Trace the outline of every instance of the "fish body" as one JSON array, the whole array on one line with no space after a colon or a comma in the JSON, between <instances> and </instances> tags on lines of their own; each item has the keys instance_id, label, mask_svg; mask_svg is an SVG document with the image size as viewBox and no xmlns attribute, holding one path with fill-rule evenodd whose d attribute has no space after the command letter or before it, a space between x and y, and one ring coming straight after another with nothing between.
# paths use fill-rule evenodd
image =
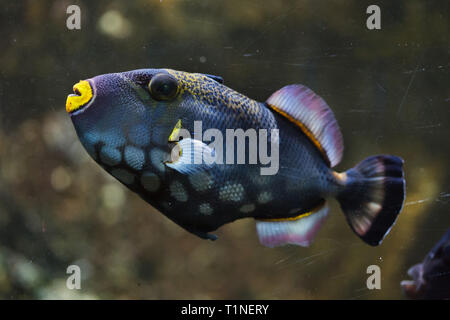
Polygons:
<instances>
[{"instance_id":1,"label":"fish body","mask_svg":"<svg viewBox=\"0 0 450 320\"><path fill-rule=\"evenodd\" d=\"M450 299L450 228L446 233L435 245L426 256L422 263L416 264L408 270L408 273L414 280L406 280L401 282L402 289L407 297L411 299Z\"/></svg>"},{"instance_id":2,"label":"fish body","mask_svg":"<svg viewBox=\"0 0 450 320\"><path fill-rule=\"evenodd\" d=\"M371 245L378 245L390 229L402 207L404 198L403 160L394 156L378 156L370 158L344 173L337 173L331 168L341 160L343 149L342 136L332 113L324 101L308 88L300 85L286 86L275 93L265 102L257 102L225 86L220 77L165 69L143 69L126 72L100 75L74 85L75 94L69 96L66 105L80 140L90 156L112 175L154 207L185 229L203 238L216 239L210 232L237 219L250 217L256 219L259 238L262 244L270 247L289 243L308 246L327 214L326 198L337 197L354 232ZM210 163L191 161L199 154L208 154L214 161ZM240 139L232 135L239 131L244 134L240 148L233 143Z\"/></svg>"}]
</instances>

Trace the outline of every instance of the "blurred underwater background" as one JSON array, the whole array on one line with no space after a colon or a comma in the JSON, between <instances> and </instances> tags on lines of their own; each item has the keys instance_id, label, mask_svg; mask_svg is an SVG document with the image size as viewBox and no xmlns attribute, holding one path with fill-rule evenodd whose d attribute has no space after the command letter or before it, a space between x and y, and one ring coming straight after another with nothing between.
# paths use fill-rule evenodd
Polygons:
<instances>
[{"instance_id":1,"label":"blurred underwater background","mask_svg":"<svg viewBox=\"0 0 450 320\"><path fill-rule=\"evenodd\" d=\"M449 1L340 1L286 0L280 1L192 0L83 1L79 0L1 1L0 23L0 299L403 299L400 284L410 266L419 262L450 226L449 77ZM332 201L330 217L309 249L292 246L270 249L259 245L254 221L246 218L224 226L215 232L220 238L214 242L202 240L183 230L112 178L89 157L78 140L65 107L65 101L75 82L100 74L143 68L160 67L223 76L226 85L258 101L264 101L276 90L287 84L300 83L311 88L325 99L334 112L344 137L344 159L336 169L342 172L372 154L395 154L405 159L406 202L396 224L380 247L369 247L350 230L336 201ZM66 268L73 264L80 265L82 272L82 290L68 290ZM71 3L81 7L81 30L68 30L66 9ZM372 3L381 7L381 30L368 30L366 9ZM377 264L381 270L381 290L370 290L366 288L367 268Z\"/></svg>"}]
</instances>

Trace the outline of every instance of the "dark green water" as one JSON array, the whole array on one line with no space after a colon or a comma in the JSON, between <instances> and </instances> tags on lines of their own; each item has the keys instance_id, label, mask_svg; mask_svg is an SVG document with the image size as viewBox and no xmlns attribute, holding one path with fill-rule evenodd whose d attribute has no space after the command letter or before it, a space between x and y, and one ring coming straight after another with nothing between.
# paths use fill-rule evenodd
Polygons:
<instances>
[{"instance_id":1,"label":"dark green water","mask_svg":"<svg viewBox=\"0 0 450 320\"><path fill-rule=\"evenodd\" d=\"M408 278L405 271L413 264L419 262L450 226L449 127L449 78L448 1L376 1L381 8L381 30L367 30L366 25L368 1L223 1L142 0L132 1L73 1L81 7L81 30L67 30L66 9L71 1L0 1L0 298L85 298L352 299L403 299L399 282ZM75 82L99 74L146 67L162 67L220 75L228 86L261 102L285 84L302 83L320 94L332 108L342 130L345 146L344 160L336 169L345 170L371 154L388 153L404 157L407 186L406 204L395 226L380 247L369 247L352 234L336 203L332 203L332 214L310 248L288 247L270 249L259 246L253 221L242 220L218 229L219 240L214 243L198 239L182 230L105 174L81 148L65 110L65 100ZM81 290L68 290L66 268L72 264L80 265L83 277ZM367 267L374 264L381 268L381 290L366 289Z\"/></svg>"}]
</instances>

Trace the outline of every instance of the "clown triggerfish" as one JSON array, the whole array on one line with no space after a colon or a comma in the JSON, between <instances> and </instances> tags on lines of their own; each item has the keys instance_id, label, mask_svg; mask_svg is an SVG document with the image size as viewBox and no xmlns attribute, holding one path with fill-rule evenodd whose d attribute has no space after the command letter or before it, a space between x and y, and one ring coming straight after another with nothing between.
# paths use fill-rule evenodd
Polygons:
<instances>
[{"instance_id":1,"label":"clown triggerfish","mask_svg":"<svg viewBox=\"0 0 450 320\"><path fill-rule=\"evenodd\" d=\"M107 74L81 81L74 85L74 94L68 95L66 107L82 144L92 158L114 177L180 226L202 238L215 240L216 236L210 233L226 223L245 217L255 218L259 240L263 245L271 247L287 244L308 246L328 214L327 198L334 197L338 200L351 228L362 240L371 245L379 245L391 228L403 206L405 191L401 157L386 155L371 156L346 172L338 173L331 169L340 162L343 152L343 139L334 115L324 100L304 85L289 85L275 92L263 103L251 99L225 86L221 77L204 74L182 72L169 69L142 69L127 72Z\"/></svg>"}]
</instances>

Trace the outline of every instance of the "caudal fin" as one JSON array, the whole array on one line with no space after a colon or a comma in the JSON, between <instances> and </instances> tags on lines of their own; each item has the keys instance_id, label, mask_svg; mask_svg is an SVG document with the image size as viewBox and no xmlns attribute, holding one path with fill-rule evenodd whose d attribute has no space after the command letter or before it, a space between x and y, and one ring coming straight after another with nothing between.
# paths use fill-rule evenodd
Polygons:
<instances>
[{"instance_id":1,"label":"caudal fin","mask_svg":"<svg viewBox=\"0 0 450 320\"><path fill-rule=\"evenodd\" d=\"M341 192L338 193L337 198L346 217L353 231L364 241L373 246L378 246L389 232L396 220L399 213L403 206L405 195L405 182L403 174L403 160L399 157L388 155L380 155L367 158L351 169L342 174L339 174L340 180L344 187Z\"/></svg>"}]
</instances>

